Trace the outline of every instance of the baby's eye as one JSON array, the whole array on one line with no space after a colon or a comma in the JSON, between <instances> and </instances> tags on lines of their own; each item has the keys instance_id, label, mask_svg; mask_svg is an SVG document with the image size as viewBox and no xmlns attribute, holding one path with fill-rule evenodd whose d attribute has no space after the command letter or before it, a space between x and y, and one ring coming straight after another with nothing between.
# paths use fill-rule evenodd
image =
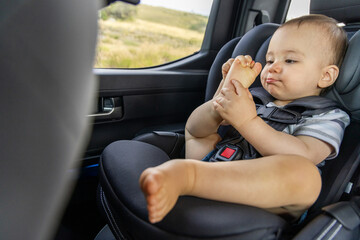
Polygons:
<instances>
[{"instance_id":1,"label":"baby's eye","mask_svg":"<svg viewBox=\"0 0 360 240\"><path fill-rule=\"evenodd\" d=\"M286 59L285 62L288 63L293 64L291 63L296 63L297 61L290 59Z\"/></svg>"},{"instance_id":2,"label":"baby's eye","mask_svg":"<svg viewBox=\"0 0 360 240\"><path fill-rule=\"evenodd\" d=\"M266 60L266 64L273 64L274 61L272 60Z\"/></svg>"}]
</instances>

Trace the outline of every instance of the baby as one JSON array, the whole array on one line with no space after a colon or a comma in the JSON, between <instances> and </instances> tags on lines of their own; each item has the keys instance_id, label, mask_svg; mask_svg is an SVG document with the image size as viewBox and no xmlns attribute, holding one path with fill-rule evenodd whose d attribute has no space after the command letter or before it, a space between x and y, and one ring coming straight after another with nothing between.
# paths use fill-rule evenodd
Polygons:
<instances>
[{"instance_id":1,"label":"baby","mask_svg":"<svg viewBox=\"0 0 360 240\"><path fill-rule=\"evenodd\" d=\"M266 64L263 69L260 63L255 63L250 56L239 56L226 62L223 66L223 78L213 99L203 104L193 111L187 122L185 131L186 147L186 159L171 160L153 168L145 169L140 178L140 186L146 198L150 223L160 222L174 206L179 196L188 195L221 201L250 205L266 209L277 214L288 214L296 218L315 202L321 190L321 178L317 165L328 159L334 158L338 153L344 130L350 121L348 115L340 109L336 109L304 119L301 124L290 125L283 131L277 131L257 116L256 107L248 88L261 71L261 84L275 99L272 105L283 106L297 99L309 96L317 96L334 83L338 76L339 70L347 45L346 34L333 19L320 15L309 15L288 21L275 32L270 42L266 57ZM263 157L257 159L225 162L210 162L200 161L210 152L221 139L218 129L221 124L231 124Z\"/></svg>"}]
</instances>

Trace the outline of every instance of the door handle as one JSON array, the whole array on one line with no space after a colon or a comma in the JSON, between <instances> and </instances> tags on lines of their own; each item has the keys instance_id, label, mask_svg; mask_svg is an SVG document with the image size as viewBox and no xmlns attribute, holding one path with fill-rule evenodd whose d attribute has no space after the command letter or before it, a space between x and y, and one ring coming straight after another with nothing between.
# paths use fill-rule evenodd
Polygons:
<instances>
[{"instance_id":1,"label":"door handle","mask_svg":"<svg viewBox=\"0 0 360 240\"><path fill-rule=\"evenodd\" d=\"M118 97L100 97L98 100L97 109L95 113L87 115L89 116L87 117L94 117L96 122L97 121L108 120L113 120L122 118L123 114L122 98Z\"/></svg>"}]
</instances>

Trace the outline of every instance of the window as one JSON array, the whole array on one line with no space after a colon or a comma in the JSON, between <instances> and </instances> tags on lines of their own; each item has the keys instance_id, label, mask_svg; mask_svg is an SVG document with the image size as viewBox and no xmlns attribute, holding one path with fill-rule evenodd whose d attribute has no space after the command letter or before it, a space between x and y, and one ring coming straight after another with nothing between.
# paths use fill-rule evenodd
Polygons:
<instances>
[{"instance_id":1,"label":"window","mask_svg":"<svg viewBox=\"0 0 360 240\"><path fill-rule=\"evenodd\" d=\"M286 20L288 20L305 15L309 14L310 4L310 0L291 0Z\"/></svg>"},{"instance_id":2,"label":"window","mask_svg":"<svg viewBox=\"0 0 360 240\"><path fill-rule=\"evenodd\" d=\"M198 1L188 0L142 0L140 5L135 6L120 2L116 2L99 11L99 32L95 68L141 68L154 66L163 64L191 55L200 50L204 35L212 0L202 0Z\"/></svg>"}]
</instances>

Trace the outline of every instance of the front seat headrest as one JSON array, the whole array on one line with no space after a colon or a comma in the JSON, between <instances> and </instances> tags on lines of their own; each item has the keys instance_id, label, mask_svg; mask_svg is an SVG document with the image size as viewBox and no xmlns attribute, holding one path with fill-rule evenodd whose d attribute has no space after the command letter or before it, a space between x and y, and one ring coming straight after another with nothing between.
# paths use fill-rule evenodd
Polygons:
<instances>
[{"instance_id":1,"label":"front seat headrest","mask_svg":"<svg viewBox=\"0 0 360 240\"><path fill-rule=\"evenodd\" d=\"M340 22L345 23L352 23L360 21L360 4L358 0L326 0L328 1L320 0L311 0L310 7L310 14L322 14L333 18Z\"/></svg>"}]
</instances>

